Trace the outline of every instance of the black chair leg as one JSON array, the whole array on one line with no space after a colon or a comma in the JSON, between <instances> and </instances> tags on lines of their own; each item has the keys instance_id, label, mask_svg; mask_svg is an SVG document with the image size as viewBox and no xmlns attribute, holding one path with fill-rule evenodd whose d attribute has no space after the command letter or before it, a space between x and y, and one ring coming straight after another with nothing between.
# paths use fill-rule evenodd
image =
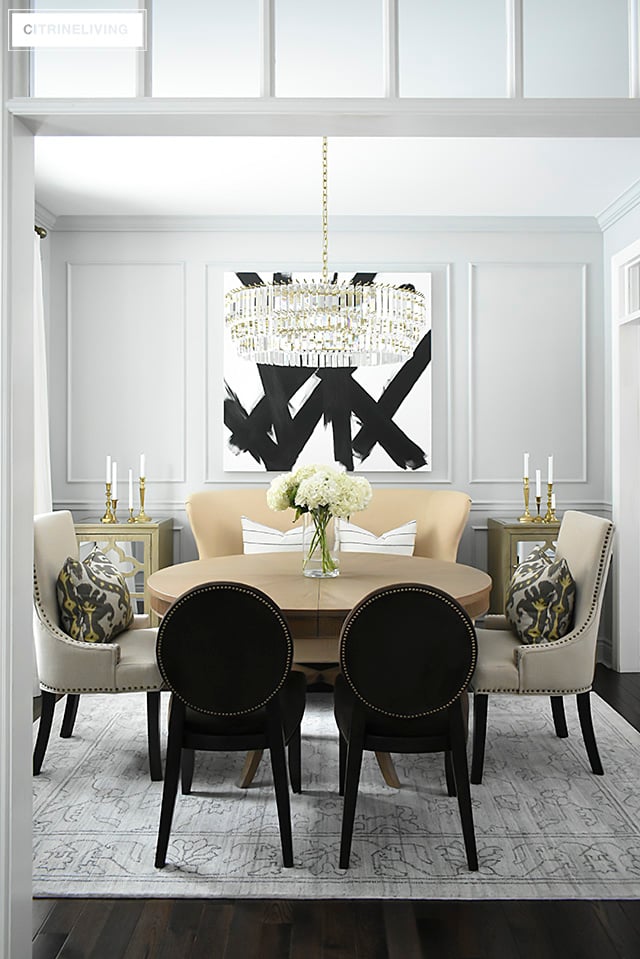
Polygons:
<instances>
[{"instance_id":1,"label":"black chair leg","mask_svg":"<svg viewBox=\"0 0 640 959\"><path fill-rule=\"evenodd\" d=\"M592 771L595 775L603 775L604 773L595 737L591 712L590 691L577 694L577 704L580 723L586 749Z\"/></svg>"},{"instance_id":2,"label":"black chair leg","mask_svg":"<svg viewBox=\"0 0 640 959\"><path fill-rule=\"evenodd\" d=\"M457 795L465 847L469 870L478 871L478 860L473 819L466 752L466 746L465 727L459 699L450 710L450 719L451 753L457 789Z\"/></svg>"},{"instance_id":3,"label":"black chair leg","mask_svg":"<svg viewBox=\"0 0 640 959\"><path fill-rule=\"evenodd\" d=\"M195 756L195 750L191 749L183 748L181 756L181 791L183 795L187 795L191 793L192 784L194 772Z\"/></svg>"},{"instance_id":4,"label":"black chair leg","mask_svg":"<svg viewBox=\"0 0 640 959\"><path fill-rule=\"evenodd\" d=\"M34 749L33 758L33 774L39 776L50 736L56 700L56 694L43 690L41 692L41 713L39 721L38 732Z\"/></svg>"},{"instance_id":5,"label":"black chair leg","mask_svg":"<svg viewBox=\"0 0 640 959\"><path fill-rule=\"evenodd\" d=\"M148 748L150 775L152 781L161 781L163 777L160 741L160 731L159 727L160 709L160 691L154 692L147 692L147 724Z\"/></svg>"},{"instance_id":6,"label":"black chair leg","mask_svg":"<svg viewBox=\"0 0 640 959\"><path fill-rule=\"evenodd\" d=\"M163 868L166 863L166 856L180 775L183 727L184 706L174 699L171 710L169 725L165 777L163 791L155 863L156 868Z\"/></svg>"},{"instance_id":7,"label":"black chair leg","mask_svg":"<svg viewBox=\"0 0 640 959\"><path fill-rule=\"evenodd\" d=\"M347 756L347 745L341 733L339 733L339 795L344 796Z\"/></svg>"},{"instance_id":8,"label":"black chair leg","mask_svg":"<svg viewBox=\"0 0 640 959\"><path fill-rule=\"evenodd\" d=\"M359 722L354 715L346 751L346 763L344 787L344 797L339 866L342 870L349 868L354 823L364 744L364 726Z\"/></svg>"},{"instance_id":9,"label":"black chair leg","mask_svg":"<svg viewBox=\"0 0 640 959\"><path fill-rule=\"evenodd\" d=\"M457 793L456 788L455 776L453 768L451 753L450 751L445 751L445 774L448 797L455 797Z\"/></svg>"},{"instance_id":10,"label":"black chair leg","mask_svg":"<svg viewBox=\"0 0 640 959\"><path fill-rule=\"evenodd\" d=\"M297 794L301 793L302 789L301 784L301 731L299 726L290 739L287 748L289 775L292 791Z\"/></svg>"},{"instance_id":11,"label":"black chair leg","mask_svg":"<svg viewBox=\"0 0 640 959\"><path fill-rule=\"evenodd\" d=\"M568 738L568 732L564 708L564 696L550 696L553 719L556 735L558 738Z\"/></svg>"},{"instance_id":12,"label":"black chair leg","mask_svg":"<svg viewBox=\"0 0 640 959\"><path fill-rule=\"evenodd\" d=\"M70 738L72 734L77 714L79 702L80 694L71 694L67 694L65 709L60 734L61 738Z\"/></svg>"},{"instance_id":13,"label":"black chair leg","mask_svg":"<svg viewBox=\"0 0 640 959\"><path fill-rule=\"evenodd\" d=\"M288 868L293 866L293 854L290 807L289 787L283 735L278 713L270 708L272 704L270 702L267 707L268 713L268 733L270 754L280 831L283 860L283 865Z\"/></svg>"},{"instance_id":14,"label":"black chair leg","mask_svg":"<svg viewBox=\"0 0 640 959\"><path fill-rule=\"evenodd\" d=\"M474 693L473 698L473 742L471 776L471 783L478 784L482 783L486 736L488 705L488 693Z\"/></svg>"}]
</instances>

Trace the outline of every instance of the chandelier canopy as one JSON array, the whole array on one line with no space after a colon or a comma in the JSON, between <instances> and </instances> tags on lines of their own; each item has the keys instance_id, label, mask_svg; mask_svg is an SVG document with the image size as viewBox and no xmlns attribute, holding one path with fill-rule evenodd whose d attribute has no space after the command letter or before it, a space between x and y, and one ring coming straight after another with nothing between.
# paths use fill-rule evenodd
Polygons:
<instances>
[{"instance_id":1,"label":"chandelier canopy","mask_svg":"<svg viewBox=\"0 0 640 959\"><path fill-rule=\"evenodd\" d=\"M239 355L258 363L280 366L329 367L371 366L401 361L410 357L426 328L426 305L424 296L410 285L404 286L358 282L344 283L328 277L327 158L327 137L322 140L323 176L322 207L322 275L319 281L291 282L281 274L280 282L251 285L231 290L226 296L225 320Z\"/></svg>"}]
</instances>

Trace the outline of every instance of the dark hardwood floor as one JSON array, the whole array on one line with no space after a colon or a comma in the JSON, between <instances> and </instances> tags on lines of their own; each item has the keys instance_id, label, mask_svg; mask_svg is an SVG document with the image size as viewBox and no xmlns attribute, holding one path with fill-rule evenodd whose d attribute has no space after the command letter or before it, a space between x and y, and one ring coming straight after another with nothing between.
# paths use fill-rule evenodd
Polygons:
<instances>
[{"instance_id":1,"label":"dark hardwood floor","mask_svg":"<svg viewBox=\"0 0 640 959\"><path fill-rule=\"evenodd\" d=\"M33 959L205 959L431 959L636 959L640 954L640 900L448 901L418 900L280 900L44 899L33 903ZM640 673L619 675L599 666L594 689L636 728L640 730Z\"/></svg>"}]
</instances>

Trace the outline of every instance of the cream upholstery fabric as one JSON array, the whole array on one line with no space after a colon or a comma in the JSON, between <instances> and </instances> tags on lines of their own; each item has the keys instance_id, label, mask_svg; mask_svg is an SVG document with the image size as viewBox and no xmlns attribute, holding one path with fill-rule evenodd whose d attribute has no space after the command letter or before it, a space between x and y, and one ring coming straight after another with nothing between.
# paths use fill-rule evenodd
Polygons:
<instances>
[{"instance_id":1,"label":"cream upholstery fabric","mask_svg":"<svg viewBox=\"0 0 640 959\"><path fill-rule=\"evenodd\" d=\"M595 667L597 637L607 575L612 555L613 524L605 519L577 511L567 511L563 516L557 542L557 556L565 559L575 581L577 590L573 629L561 639L548 644L521 645L503 617L487 617L486 628L478 628L478 663L471 685L472 691L480 693L508 693L555 695L585 692L591 688Z\"/></svg>"},{"instance_id":2,"label":"cream upholstery fabric","mask_svg":"<svg viewBox=\"0 0 640 959\"><path fill-rule=\"evenodd\" d=\"M118 635L115 640L107 644L89 644L71 639L60 627L56 588L57 576L66 558L79 556L72 516L68 510L37 515L34 519L34 592L36 655L40 684L43 689L56 693L113 692L142 690L157 691L164 688L155 657L156 628L149 628L148 616L135 616L132 627Z\"/></svg>"},{"instance_id":3,"label":"cream upholstery fabric","mask_svg":"<svg viewBox=\"0 0 640 959\"><path fill-rule=\"evenodd\" d=\"M465 527L471 503L467 495L458 491L375 487L369 508L350 517L353 522L378 536L411 520L417 520L417 529L414 555L455 562L460 540ZM186 503L186 510L195 539L200 558L243 553L241 519L243 515L254 521L284 531L292 528L293 510L273 511L266 505L266 482L264 487L201 491L190 494Z\"/></svg>"}]
</instances>

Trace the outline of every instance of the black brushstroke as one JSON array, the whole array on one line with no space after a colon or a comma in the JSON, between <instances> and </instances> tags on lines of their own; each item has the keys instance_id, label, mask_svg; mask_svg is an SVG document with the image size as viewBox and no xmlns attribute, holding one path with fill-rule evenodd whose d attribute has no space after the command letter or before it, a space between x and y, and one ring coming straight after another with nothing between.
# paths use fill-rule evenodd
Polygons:
<instances>
[{"instance_id":1,"label":"black brushstroke","mask_svg":"<svg viewBox=\"0 0 640 959\"><path fill-rule=\"evenodd\" d=\"M356 368L320 369L317 374L322 381L324 408L324 419L325 425L331 424L333 437L334 460L351 472L354 468L351 432L350 383Z\"/></svg>"},{"instance_id":2,"label":"black brushstroke","mask_svg":"<svg viewBox=\"0 0 640 959\"><path fill-rule=\"evenodd\" d=\"M225 382L225 388L227 396L223 404L223 412L224 424L230 430L229 444L231 448L248 453L258 462L266 463L273 454L272 447L277 448L264 431L255 431L251 429L250 424L251 414L248 414L235 394Z\"/></svg>"},{"instance_id":3,"label":"black brushstroke","mask_svg":"<svg viewBox=\"0 0 640 959\"><path fill-rule=\"evenodd\" d=\"M409 360L405 362L385 388L377 403L378 408L390 418L392 418L426 369L431 361L432 351L431 331L428 331L417 346ZM377 436L370 423L364 424L354 437L352 446L354 454L362 461L370 454L377 441Z\"/></svg>"},{"instance_id":4,"label":"black brushstroke","mask_svg":"<svg viewBox=\"0 0 640 959\"><path fill-rule=\"evenodd\" d=\"M364 389L355 380L351 378L351 401L350 406L356 416L362 421L363 425L370 426L375 433L375 439L385 450L396 465L406 469L417 469L427 464L424 451L401 430Z\"/></svg>"}]
</instances>

